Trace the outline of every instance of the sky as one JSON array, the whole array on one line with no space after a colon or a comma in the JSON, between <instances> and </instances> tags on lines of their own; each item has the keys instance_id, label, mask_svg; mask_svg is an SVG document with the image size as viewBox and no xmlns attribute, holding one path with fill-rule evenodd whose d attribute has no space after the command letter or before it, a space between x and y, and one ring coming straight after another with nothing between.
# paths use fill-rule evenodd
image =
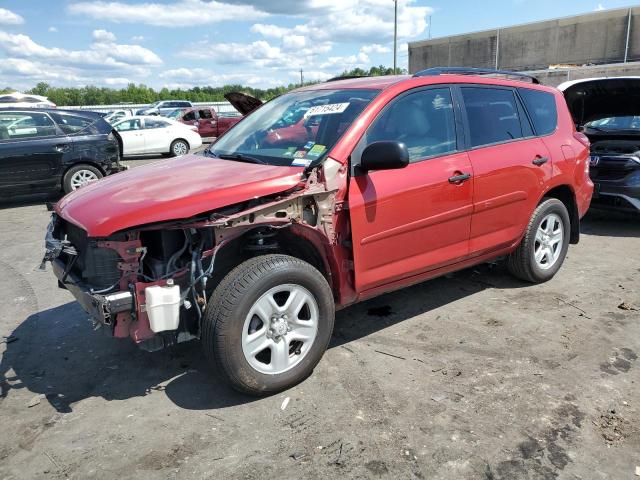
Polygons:
<instances>
[{"instance_id":1,"label":"sky","mask_svg":"<svg viewBox=\"0 0 640 480\"><path fill-rule=\"evenodd\" d=\"M306 81L324 80L356 67L367 68L374 65L393 66L393 0L0 0L0 87L10 86L23 91L42 81L55 86L76 86L93 85L120 88L133 81L157 88L187 88L206 85L217 86L231 83L263 88L299 82L301 68ZM493 28L601 10L633 6L638 1L610 0L482 0L398 0L398 67L407 68L407 42Z\"/></svg>"}]
</instances>

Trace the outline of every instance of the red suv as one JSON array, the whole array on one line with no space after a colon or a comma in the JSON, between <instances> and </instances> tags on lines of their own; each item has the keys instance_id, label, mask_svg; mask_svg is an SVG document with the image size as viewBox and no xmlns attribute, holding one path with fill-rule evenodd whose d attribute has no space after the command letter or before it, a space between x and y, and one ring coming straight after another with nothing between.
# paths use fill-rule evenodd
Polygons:
<instances>
[{"instance_id":1,"label":"red suv","mask_svg":"<svg viewBox=\"0 0 640 480\"><path fill-rule=\"evenodd\" d=\"M392 76L331 81L293 91L260 106L214 144L205 156L185 156L144 166L92 183L66 196L56 206L48 232L46 259L51 261L60 286L68 289L91 316L115 337L130 337L144 349L153 350L197 338L214 366L236 389L255 394L275 392L291 386L308 376L322 356L331 338L335 309L402 287L505 255L512 274L530 283L550 280L563 263L569 244L579 242L580 219L588 209L593 189L588 170L588 140L577 132L561 92L514 73L515 79L495 78L505 72L439 69L423 71L413 76ZM302 109L307 135L274 144L270 139L282 128L288 128Z\"/></svg>"}]
</instances>

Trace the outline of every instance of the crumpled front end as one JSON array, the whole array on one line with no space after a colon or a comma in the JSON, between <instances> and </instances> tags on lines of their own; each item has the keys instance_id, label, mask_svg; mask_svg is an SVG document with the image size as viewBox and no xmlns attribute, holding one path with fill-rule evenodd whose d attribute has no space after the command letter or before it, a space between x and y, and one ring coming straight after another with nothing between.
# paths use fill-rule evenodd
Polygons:
<instances>
[{"instance_id":1,"label":"crumpled front end","mask_svg":"<svg viewBox=\"0 0 640 480\"><path fill-rule=\"evenodd\" d=\"M47 232L45 262L50 261L60 286L70 291L97 326L105 328L116 338L130 337L145 350L156 350L166 346L200 337L202 321L215 287L237 265L257 255L281 253L304 259L324 274L336 293L337 303L349 303L355 299L352 283L352 261L349 248L346 215L342 202L337 201L338 185L343 183L346 170L334 161L328 160L322 169L311 173L305 183L285 192L248 200L186 219L142 225L102 237L90 237L84 229L54 212Z\"/></svg>"}]
</instances>

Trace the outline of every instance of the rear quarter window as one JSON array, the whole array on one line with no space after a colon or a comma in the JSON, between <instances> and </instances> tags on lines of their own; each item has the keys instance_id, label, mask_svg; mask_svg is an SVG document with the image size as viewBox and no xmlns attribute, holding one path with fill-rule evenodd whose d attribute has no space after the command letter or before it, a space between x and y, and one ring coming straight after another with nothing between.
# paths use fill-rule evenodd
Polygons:
<instances>
[{"instance_id":1,"label":"rear quarter window","mask_svg":"<svg viewBox=\"0 0 640 480\"><path fill-rule=\"evenodd\" d=\"M554 132L557 127L557 110L555 96L551 93L523 88L518 89L533 123L537 135L547 135Z\"/></svg>"}]
</instances>

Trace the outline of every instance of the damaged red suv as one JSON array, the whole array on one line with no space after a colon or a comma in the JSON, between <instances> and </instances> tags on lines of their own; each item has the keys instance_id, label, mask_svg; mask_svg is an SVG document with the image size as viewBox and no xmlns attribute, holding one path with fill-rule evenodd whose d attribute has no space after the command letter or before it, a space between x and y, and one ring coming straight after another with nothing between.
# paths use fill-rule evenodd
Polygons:
<instances>
[{"instance_id":1,"label":"damaged red suv","mask_svg":"<svg viewBox=\"0 0 640 480\"><path fill-rule=\"evenodd\" d=\"M145 350L154 350L198 338L212 364L236 389L255 394L277 392L301 381L312 372L328 345L333 327L335 310L373 296L505 255L511 273L527 282L543 282L553 277L563 263L569 244L579 240L580 220L588 208L594 186L589 179L588 140L576 131L562 94L521 75L497 78L501 72L460 69L431 69L412 76L394 76L331 81L296 90L266 103L246 117L201 156L185 156L144 166L96 182L66 196L57 204L47 235L45 260L51 261L60 286L69 290L95 321L117 338L130 337ZM301 114L307 135L273 143L279 130L299 121Z\"/></svg>"}]
</instances>

